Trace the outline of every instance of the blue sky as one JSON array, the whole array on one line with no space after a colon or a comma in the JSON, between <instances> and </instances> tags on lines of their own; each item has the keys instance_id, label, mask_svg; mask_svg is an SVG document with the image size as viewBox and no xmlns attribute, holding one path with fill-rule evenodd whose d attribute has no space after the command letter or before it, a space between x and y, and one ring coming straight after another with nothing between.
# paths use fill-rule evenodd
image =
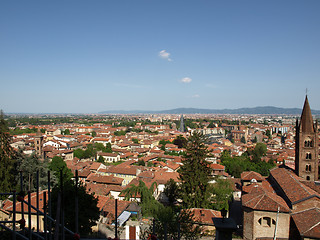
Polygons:
<instances>
[{"instance_id":1,"label":"blue sky","mask_svg":"<svg viewBox=\"0 0 320 240\"><path fill-rule=\"evenodd\" d=\"M302 107L307 87L311 108L320 110L320 13L320 0L290 1L227 0L222 1L156 0L116 0L75 0L51 1L19 0L13 1L4 0L0 4L0 108L5 112L26 112L93 113L106 110L161 110L183 107L218 109L263 106L292 107Z\"/></svg>"}]
</instances>

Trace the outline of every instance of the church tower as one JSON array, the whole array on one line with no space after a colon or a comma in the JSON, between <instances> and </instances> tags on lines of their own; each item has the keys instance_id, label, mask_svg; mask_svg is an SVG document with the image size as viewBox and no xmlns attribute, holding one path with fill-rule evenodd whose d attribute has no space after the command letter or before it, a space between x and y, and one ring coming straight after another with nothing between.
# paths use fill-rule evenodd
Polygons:
<instances>
[{"instance_id":1,"label":"church tower","mask_svg":"<svg viewBox=\"0 0 320 240\"><path fill-rule=\"evenodd\" d=\"M306 180L314 181L318 180L318 144L317 123L318 122L314 123L311 112L307 96L306 96L302 112L300 122L297 118L296 125L295 153L295 168L296 174Z\"/></svg>"},{"instance_id":2,"label":"church tower","mask_svg":"<svg viewBox=\"0 0 320 240\"><path fill-rule=\"evenodd\" d=\"M44 159L43 142L43 137L41 133L39 127L36 135L34 138L34 142L36 154L38 155L39 159Z\"/></svg>"}]
</instances>

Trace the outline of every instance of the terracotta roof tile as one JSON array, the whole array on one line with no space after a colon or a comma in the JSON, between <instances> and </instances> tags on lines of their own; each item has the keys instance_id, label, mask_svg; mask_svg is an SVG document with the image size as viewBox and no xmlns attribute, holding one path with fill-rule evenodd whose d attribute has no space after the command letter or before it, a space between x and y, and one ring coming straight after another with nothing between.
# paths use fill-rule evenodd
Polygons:
<instances>
[{"instance_id":1,"label":"terracotta roof tile","mask_svg":"<svg viewBox=\"0 0 320 240\"><path fill-rule=\"evenodd\" d=\"M316 238L320 238L320 209L318 208L314 208L310 209L295 213L291 215L294 222L298 229L301 236L305 237Z\"/></svg>"},{"instance_id":2,"label":"terracotta roof tile","mask_svg":"<svg viewBox=\"0 0 320 240\"><path fill-rule=\"evenodd\" d=\"M252 190L251 193L243 195L242 200L242 206L250 208L256 210L277 212L279 206L281 212L290 212L290 210L285 201L279 196L273 193L268 192L258 185L256 185L255 189Z\"/></svg>"},{"instance_id":3,"label":"terracotta roof tile","mask_svg":"<svg viewBox=\"0 0 320 240\"><path fill-rule=\"evenodd\" d=\"M271 170L270 171L271 177L276 181L278 185L282 190L287 197L291 204L294 204L306 198L308 198L314 195L320 198L319 194L315 191L300 182L301 178L299 178L296 174L291 171L284 168L275 168Z\"/></svg>"}]
</instances>

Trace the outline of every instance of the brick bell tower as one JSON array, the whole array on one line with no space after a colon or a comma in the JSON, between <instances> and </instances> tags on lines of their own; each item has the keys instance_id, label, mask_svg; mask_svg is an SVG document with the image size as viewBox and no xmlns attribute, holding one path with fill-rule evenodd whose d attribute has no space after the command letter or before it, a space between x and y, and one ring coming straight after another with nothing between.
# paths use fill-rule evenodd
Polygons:
<instances>
[{"instance_id":1,"label":"brick bell tower","mask_svg":"<svg viewBox=\"0 0 320 240\"><path fill-rule=\"evenodd\" d=\"M317 122L314 123L311 112L307 96L306 96L302 112L300 122L297 118L296 125L295 153L295 170L296 174L306 180L310 181L314 181L318 180L318 164L319 166L318 157L318 141L317 126Z\"/></svg>"},{"instance_id":2,"label":"brick bell tower","mask_svg":"<svg viewBox=\"0 0 320 240\"><path fill-rule=\"evenodd\" d=\"M38 155L39 159L43 160L44 159L43 142L43 137L41 133L39 127L36 135L34 138L34 142L36 154Z\"/></svg>"}]
</instances>

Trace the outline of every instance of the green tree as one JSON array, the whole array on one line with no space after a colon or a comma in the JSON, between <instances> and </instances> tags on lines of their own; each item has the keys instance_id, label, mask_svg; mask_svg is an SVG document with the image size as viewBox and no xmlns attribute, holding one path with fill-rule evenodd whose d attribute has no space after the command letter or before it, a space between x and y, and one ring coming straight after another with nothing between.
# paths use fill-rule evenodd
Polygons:
<instances>
[{"instance_id":1,"label":"green tree","mask_svg":"<svg viewBox=\"0 0 320 240\"><path fill-rule=\"evenodd\" d=\"M114 134L116 136L122 136L126 135L126 131L121 130L119 131L115 131Z\"/></svg>"},{"instance_id":2,"label":"green tree","mask_svg":"<svg viewBox=\"0 0 320 240\"><path fill-rule=\"evenodd\" d=\"M209 162L205 160L209 156L209 152L205 143L207 139L202 133L198 132L194 132L188 139L186 147L186 153L183 159L183 165L180 167L179 171L181 183L181 196L184 208L205 208L209 207L210 203L209 198L210 198L209 185L211 170L209 166Z\"/></svg>"},{"instance_id":3,"label":"green tree","mask_svg":"<svg viewBox=\"0 0 320 240\"><path fill-rule=\"evenodd\" d=\"M79 213L78 211L79 231L80 235L85 236L92 232L91 227L96 225L96 222L99 218L99 208L97 207L98 201L93 194L87 194L84 186L78 186L78 205ZM63 197L62 201L64 205L65 226L69 229L75 231L75 202L76 190L75 185L73 181L70 180L63 183ZM52 196L52 209L57 209L57 204L58 196L61 190L59 186L53 187ZM54 218L57 211L53 211Z\"/></svg>"},{"instance_id":4,"label":"green tree","mask_svg":"<svg viewBox=\"0 0 320 240\"><path fill-rule=\"evenodd\" d=\"M227 203L231 200L232 196L233 189L231 187L231 183L227 180L226 180L218 178L217 177L216 182L213 186L213 191L212 189L213 195L214 208L217 210L221 210L224 209L228 210L229 208L229 204Z\"/></svg>"},{"instance_id":5,"label":"green tree","mask_svg":"<svg viewBox=\"0 0 320 240\"><path fill-rule=\"evenodd\" d=\"M84 150L83 150L79 148L77 149L75 149L73 153L74 153L74 157L76 157L80 159L83 159L84 157Z\"/></svg>"},{"instance_id":6,"label":"green tree","mask_svg":"<svg viewBox=\"0 0 320 240\"><path fill-rule=\"evenodd\" d=\"M172 179L170 179L165 185L164 194L167 196L168 200L170 206L174 206L174 204L177 200L179 196L179 187L177 183Z\"/></svg>"},{"instance_id":7,"label":"green tree","mask_svg":"<svg viewBox=\"0 0 320 240\"><path fill-rule=\"evenodd\" d=\"M266 144L262 143L257 143L254 149L254 151L259 157L260 155L260 157L265 155L267 151L267 147Z\"/></svg>"},{"instance_id":8,"label":"green tree","mask_svg":"<svg viewBox=\"0 0 320 240\"><path fill-rule=\"evenodd\" d=\"M97 135L98 134L94 131L91 132L92 137L96 137Z\"/></svg>"},{"instance_id":9,"label":"green tree","mask_svg":"<svg viewBox=\"0 0 320 240\"><path fill-rule=\"evenodd\" d=\"M154 216L155 212L157 211L161 204L154 198L153 193L156 187L157 187L157 183L153 182L149 189L146 185L141 179L138 184L138 185L131 184L129 187L122 191L123 194L125 194L125 198L126 200L130 200L130 198L136 198L140 196L141 200L140 205L142 209L142 214L145 216Z\"/></svg>"},{"instance_id":10,"label":"green tree","mask_svg":"<svg viewBox=\"0 0 320 240\"><path fill-rule=\"evenodd\" d=\"M24 155L20 152L20 157L18 158L17 165L17 169L22 172L24 189L28 190L29 191L34 191L36 188L36 174L38 170L39 172L39 185L40 189L45 189L47 186L47 181L48 181L47 177L49 168L48 167L48 161L46 158L44 161L40 161L37 156L38 155L33 154L29 156ZM16 180L19 181L20 177L20 173L16 176ZM54 177L53 179L53 183L56 183L56 179Z\"/></svg>"},{"instance_id":11,"label":"green tree","mask_svg":"<svg viewBox=\"0 0 320 240\"><path fill-rule=\"evenodd\" d=\"M69 129L65 129L63 132L64 135L70 135L70 130Z\"/></svg>"},{"instance_id":12,"label":"green tree","mask_svg":"<svg viewBox=\"0 0 320 240\"><path fill-rule=\"evenodd\" d=\"M137 163L138 166L145 166L145 161L141 159L139 159Z\"/></svg>"},{"instance_id":13,"label":"green tree","mask_svg":"<svg viewBox=\"0 0 320 240\"><path fill-rule=\"evenodd\" d=\"M106 143L106 144L104 152L111 153L112 153L112 147L110 142Z\"/></svg>"},{"instance_id":14,"label":"green tree","mask_svg":"<svg viewBox=\"0 0 320 240\"><path fill-rule=\"evenodd\" d=\"M180 238L188 240L195 240L200 238L201 234L201 228L199 225L195 225L194 222L195 222L194 215L191 211L184 209L178 212L173 209L174 208L161 206L155 213L155 233L158 239L165 239L165 234L167 235L167 239L178 239L178 229L180 226ZM152 234L152 226L148 229L148 233Z\"/></svg>"},{"instance_id":15,"label":"green tree","mask_svg":"<svg viewBox=\"0 0 320 240\"><path fill-rule=\"evenodd\" d=\"M62 178L64 183L69 181L73 176L72 172L71 171L67 166L63 159L60 157L57 156L53 157L51 162L49 164L49 168L52 172L53 171L54 176L58 179L58 183L61 184L61 171L62 173Z\"/></svg>"},{"instance_id":16,"label":"green tree","mask_svg":"<svg viewBox=\"0 0 320 240\"><path fill-rule=\"evenodd\" d=\"M138 144L139 142L139 140L135 138L133 138L131 139L133 143Z\"/></svg>"},{"instance_id":17,"label":"green tree","mask_svg":"<svg viewBox=\"0 0 320 240\"><path fill-rule=\"evenodd\" d=\"M208 124L208 128L215 128L215 124L211 121L209 125Z\"/></svg>"},{"instance_id":18,"label":"green tree","mask_svg":"<svg viewBox=\"0 0 320 240\"><path fill-rule=\"evenodd\" d=\"M174 139L173 144L177 145L179 147L177 148L181 148L185 147L186 143L187 145L187 139L185 138L181 135L178 136Z\"/></svg>"},{"instance_id":19,"label":"green tree","mask_svg":"<svg viewBox=\"0 0 320 240\"><path fill-rule=\"evenodd\" d=\"M10 146L11 142L11 137L9 133L9 130L7 126L7 122L4 120L4 116L2 110L0 112L0 192L9 192L13 190L13 189L16 185L15 178L14 176L17 174L16 169L16 163L17 155L13 148Z\"/></svg>"},{"instance_id":20,"label":"green tree","mask_svg":"<svg viewBox=\"0 0 320 240\"><path fill-rule=\"evenodd\" d=\"M266 131L266 135L270 140L272 137L271 132L268 128Z\"/></svg>"},{"instance_id":21,"label":"green tree","mask_svg":"<svg viewBox=\"0 0 320 240\"><path fill-rule=\"evenodd\" d=\"M104 157L100 155L97 161L97 162L104 163L105 163Z\"/></svg>"},{"instance_id":22,"label":"green tree","mask_svg":"<svg viewBox=\"0 0 320 240\"><path fill-rule=\"evenodd\" d=\"M244 136L242 136L240 140L242 144L243 142L245 145L246 141L246 140Z\"/></svg>"}]
</instances>

